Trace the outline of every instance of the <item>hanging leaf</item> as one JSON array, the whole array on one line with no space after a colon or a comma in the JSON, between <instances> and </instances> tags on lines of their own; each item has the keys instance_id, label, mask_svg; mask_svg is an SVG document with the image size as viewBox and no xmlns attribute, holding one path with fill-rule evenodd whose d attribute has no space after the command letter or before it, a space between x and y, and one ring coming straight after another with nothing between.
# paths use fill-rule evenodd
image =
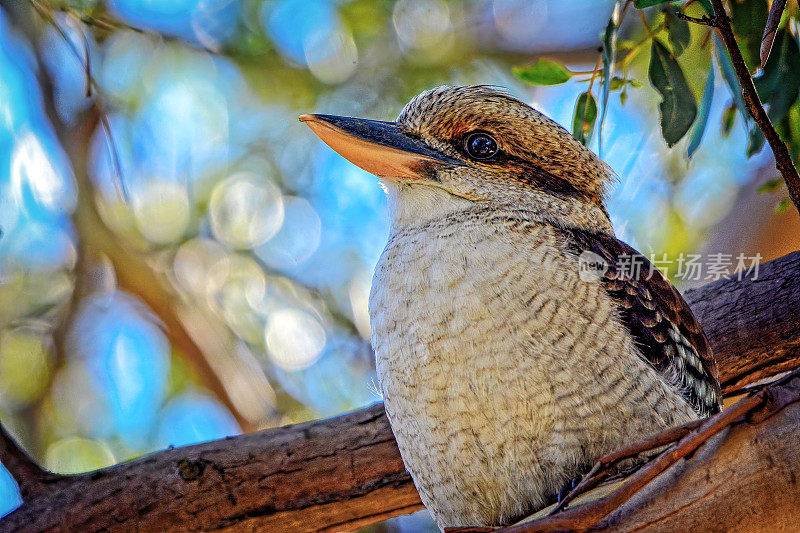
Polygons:
<instances>
[{"instance_id":1,"label":"hanging leaf","mask_svg":"<svg viewBox=\"0 0 800 533\"><path fill-rule=\"evenodd\" d=\"M670 2L676 0L634 0L634 6L640 9L653 6Z\"/></svg>"},{"instance_id":2,"label":"hanging leaf","mask_svg":"<svg viewBox=\"0 0 800 533\"><path fill-rule=\"evenodd\" d=\"M778 190L782 187L785 182L782 178L774 178L776 179L771 179L765 182L758 187L758 193L765 193L774 192Z\"/></svg>"},{"instance_id":3,"label":"hanging leaf","mask_svg":"<svg viewBox=\"0 0 800 533\"><path fill-rule=\"evenodd\" d=\"M701 5L708 15L713 16L715 12L714 11L713 6L711 0L699 0L699 4Z\"/></svg>"},{"instance_id":4,"label":"hanging leaf","mask_svg":"<svg viewBox=\"0 0 800 533\"><path fill-rule=\"evenodd\" d=\"M767 63L786 3L786 0L773 0L764 30L761 42L760 51L760 63L762 68Z\"/></svg>"},{"instance_id":5,"label":"hanging leaf","mask_svg":"<svg viewBox=\"0 0 800 533\"><path fill-rule=\"evenodd\" d=\"M759 127L754 127L750 129L746 151L747 158L749 158L761 151L765 143L765 136Z\"/></svg>"},{"instance_id":6,"label":"hanging leaf","mask_svg":"<svg viewBox=\"0 0 800 533\"><path fill-rule=\"evenodd\" d=\"M602 159L602 138L603 126L606 114L611 83L613 76L616 59L616 42L617 38L618 22L620 11L620 0L618 0L615 5L612 15L609 20L603 36L603 50L602 54L603 68L603 82L601 94L601 106L602 110L598 132L598 154Z\"/></svg>"},{"instance_id":7,"label":"hanging leaf","mask_svg":"<svg viewBox=\"0 0 800 533\"><path fill-rule=\"evenodd\" d=\"M697 119L692 127L690 135L690 141L687 153L689 158L692 157L699 146L706 129L714 93L715 81L714 65L710 61L709 68L709 74L706 82L701 100L699 112Z\"/></svg>"},{"instance_id":8,"label":"hanging leaf","mask_svg":"<svg viewBox=\"0 0 800 533\"><path fill-rule=\"evenodd\" d=\"M733 100L737 108L744 119L745 127L749 129L750 116L745 104L739 82L727 51L724 47L716 34L714 34L716 57L724 78L731 92Z\"/></svg>"},{"instance_id":9,"label":"hanging leaf","mask_svg":"<svg viewBox=\"0 0 800 533\"><path fill-rule=\"evenodd\" d=\"M634 0L634 6L640 9L657 5L668 3L672 3L678 0ZM707 14L713 16L714 12L711 0L699 0L699 4L703 7Z\"/></svg>"},{"instance_id":10,"label":"hanging leaf","mask_svg":"<svg viewBox=\"0 0 800 533\"><path fill-rule=\"evenodd\" d=\"M676 59L657 39L653 40L649 70L649 77L652 84L662 96L662 101L659 105L661 116L662 135L670 148L681 139L692 125L697 114L697 107L695 98L688 85L684 74Z\"/></svg>"},{"instance_id":11,"label":"hanging leaf","mask_svg":"<svg viewBox=\"0 0 800 533\"><path fill-rule=\"evenodd\" d=\"M512 69L513 74L520 80L533 85L555 85L564 83L570 79L573 75L564 65L557 61L545 58L540 58L534 63L528 66L516 67Z\"/></svg>"},{"instance_id":12,"label":"hanging leaf","mask_svg":"<svg viewBox=\"0 0 800 533\"><path fill-rule=\"evenodd\" d=\"M611 80L610 86L610 90L614 91L622 89L625 85L629 85L635 88L639 88L642 86L641 82L633 78L627 79L614 76Z\"/></svg>"},{"instance_id":13,"label":"hanging leaf","mask_svg":"<svg viewBox=\"0 0 800 533\"><path fill-rule=\"evenodd\" d=\"M674 14L675 9L671 7L665 10L668 22L668 37L673 50L673 54L678 57L682 54L685 49L689 46L691 38L690 28L688 22L677 18Z\"/></svg>"},{"instance_id":14,"label":"hanging leaf","mask_svg":"<svg viewBox=\"0 0 800 533\"><path fill-rule=\"evenodd\" d=\"M789 109L797 99L800 86L800 48L794 38L786 29L782 29L775 35L774 51L770 56L764 68L762 75L754 79L754 83L762 103L768 107L768 114L771 121L776 124L788 113Z\"/></svg>"},{"instance_id":15,"label":"hanging leaf","mask_svg":"<svg viewBox=\"0 0 800 533\"><path fill-rule=\"evenodd\" d=\"M735 1L729 2L732 27L738 44L748 69L752 72L760 64L760 49L763 32L767 22L768 7L767 0L748 0L744 2Z\"/></svg>"},{"instance_id":16,"label":"hanging leaf","mask_svg":"<svg viewBox=\"0 0 800 533\"><path fill-rule=\"evenodd\" d=\"M774 209L776 214L782 214L786 213L791 204L789 197L783 199L776 205Z\"/></svg>"},{"instance_id":17,"label":"hanging leaf","mask_svg":"<svg viewBox=\"0 0 800 533\"><path fill-rule=\"evenodd\" d=\"M573 119L572 133L574 138L583 144L588 145L591 140L597 116L597 104L592 92L585 92L580 94L576 102Z\"/></svg>"},{"instance_id":18,"label":"hanging leaf","mask_svg":"<svg viewBox=\"0 0 800 533\"><path fill-rule=\"evenodd\" d=\"M721 134L723 138L727 138L729 136L732 129L736 114L736 106L732 101L724 110L722 115L721 126Z\"/></svg>"}]
</instances>

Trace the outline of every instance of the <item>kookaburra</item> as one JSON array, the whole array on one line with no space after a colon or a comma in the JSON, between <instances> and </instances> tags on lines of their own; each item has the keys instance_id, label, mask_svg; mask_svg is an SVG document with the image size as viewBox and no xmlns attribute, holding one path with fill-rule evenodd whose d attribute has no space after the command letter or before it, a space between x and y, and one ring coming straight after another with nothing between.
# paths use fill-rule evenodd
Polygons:
<instances>
[{"instance_id":1,"label":"kookaburra","mask_svg":"<svg viewBox=\"0 0 800 533\"><path fill-rule=\"evenodd\" d=\"M719 411L721 396L713 357L701 328L680 294L641 254L615 237L603 199L612 177L611 169L559 125L499 88L487 86L444 86L423 92L406 105L395 123L317 114L300 116L325 143L353 163L379 177L388 194L391 213L391 235L374 273L369 304L377 373L388 416L402 456L424 502L440 527L506 525L550 502L561 487L603 455L665 429Z\"/></svg>"}]
</instances>

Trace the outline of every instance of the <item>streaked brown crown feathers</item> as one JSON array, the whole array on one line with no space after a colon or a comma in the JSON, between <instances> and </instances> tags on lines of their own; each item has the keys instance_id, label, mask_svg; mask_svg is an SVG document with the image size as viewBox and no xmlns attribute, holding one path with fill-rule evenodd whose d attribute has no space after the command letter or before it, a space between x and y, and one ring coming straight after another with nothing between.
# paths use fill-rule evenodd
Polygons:
<instances>
[{"instance_id":1,"label":"streaked brown crown feathers","mask_svg":"<svg viewBox=\"0 0 800 533\"><path fill-rule=\"evenodd\" d=\"M555 195L586 201L602 206L607 186L614 176L610 168L592 152L573 138L570 133L550 119L498 87L481 85L477 86L440 86L422 93L410 101L401 112L397 120L398 125L407 132L419 136L430 145L449 155L466 159L463 149L465 136L478 130L491 134L497 141L501 152L490 161L469 161L490 173L499 173L535 189Z\"/></svg>"}]
</instances>

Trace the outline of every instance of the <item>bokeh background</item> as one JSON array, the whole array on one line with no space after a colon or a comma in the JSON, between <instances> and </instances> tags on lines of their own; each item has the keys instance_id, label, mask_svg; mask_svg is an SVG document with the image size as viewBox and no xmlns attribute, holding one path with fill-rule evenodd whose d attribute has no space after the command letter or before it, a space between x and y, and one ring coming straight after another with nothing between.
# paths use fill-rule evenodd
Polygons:
<instances>
[{"instance_id":1,"label":"bokeh background","mask_svg":"<svg viewBox=\"0 0 800 533\"><path fill-rule=\"evenodd\" d=\"M55 472L80 472L127 460L158 449L342 413L379 400L369 342L367 303L372 271L389 233L384 195L375 179L333 153L296 119L300 113L319 112L392 120L410 97L437 84L499 84L570 129L575 98L587 85L576 80L554 87L526 87L510 71L542 55L557 58L576 70L592 70L613 0L242 0L73 0L61 2L0 1L0 318L0 419L37 461ZM604 126L602 155L619 176L608 206L619 235L645 253L759 253L765 260L782 255L800 245L800 225L793 209L774 213L781 193L758 194L759 185L775 177L769 148L750 158L745 155L746 131L739 117L727 138L720 133L721 116L732 97L719 75L711 118L699 151L687 160L685 141L669 150L659 134L657 95L648 85L627 89L625 103L613 92ZM707 76L708 44L696 39L680 60L693 89L700 93ZM0 517L20 502L14 480L0 467ZM431 526L424 512L393 520L377 529L415 531ZM622 37L635 43L644 33L639 19L631 12L622 25ZM630 76L647 81L647 46L630 64ZM704 280L676 280L684 288Z\"/></svg>"}]
</instances>

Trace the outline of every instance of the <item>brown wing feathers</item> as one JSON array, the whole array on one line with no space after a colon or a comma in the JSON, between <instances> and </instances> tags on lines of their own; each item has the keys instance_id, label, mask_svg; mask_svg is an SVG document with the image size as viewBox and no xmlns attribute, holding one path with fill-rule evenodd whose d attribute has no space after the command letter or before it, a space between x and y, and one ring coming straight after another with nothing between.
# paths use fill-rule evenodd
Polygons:
<instances>
[{"instance_id":1,"label":"brown wing feathers","mask_svg":"<svg viewBox=\"0 0 800 533\"><path fill-rule=\"evenodd\" d=\"M666 380L677 389L699 414L707 415L719 412L721 395L717 379L716 364L702 329L679 292L647 259L630 246L609 235L592 233L582 230L564 230L568 246L578 254L588 250L602 257L609 266L601 281L610 296L617 302L622 320L634 338L642 355ZM636 268L626 268L632 260L641 267L638 273Z\"/></svg>"}]
</instances>

